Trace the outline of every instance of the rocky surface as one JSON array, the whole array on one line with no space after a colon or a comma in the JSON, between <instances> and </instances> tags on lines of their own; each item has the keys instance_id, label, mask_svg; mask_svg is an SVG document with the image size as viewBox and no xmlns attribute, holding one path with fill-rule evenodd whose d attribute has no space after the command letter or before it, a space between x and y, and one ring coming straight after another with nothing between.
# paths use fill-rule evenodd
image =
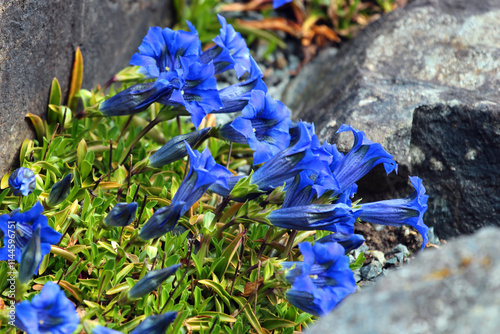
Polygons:
<instances>
[{"instance_id":1,"label":"rocky surface","mask_svg":"<svg viewBox=\"0 0 500 334\"><path fill-rule=\"evenodd\" d=\"M42 116L46 114L50 85L53 78L57 77L63 90L63 96L67 96L74 53L77 47L81 47L84 63L84 88L91 88L98 84L103 84L113 75L127 65L130 58L140 44L149 26L159 25L164 26L169 25L172 13L170 1L156 0L89 0L75 1L53 0L8 0L0 2L0 176L9 170L12 164L18 163L18 150L25 138L32 135L29 124L25 119L25 114L29 112Z\"/></svg>"},{"instance_id":2,"label":"rocky surface","mask_svg":"<svg viewBox=\"0 0 500 334\"><path fill-rule=\"evenodd\" d=\"M351 134L334 135L340 124L347 123L366 132L370 139L383 145L395 158L400 165L400 178L390 178L371 186L376 190L387 190L384 197L407 196L412 191L406 187L408 174L417 175L423 178L429 194L429 210L425 217L427 224L434 226L438 237L447 238L474 231L481 226L500 224L498 219L500 179L498 175L500 168L498 145L500 134L500 20L500 2L485 0L472 1L460 0L415 0L404 8L386 15L363 30L360 35L338 51L334 50L323 52L294 79L285 92L282 100L295 113L293 118L314 121L321 138L337 143L346 152L352 145ZM366 200L380 199L365 190L361 197ZM454 118L453 122L446 122L448 117Z\"/></svg>"},{"instance_id":3,"label":"rocky surface","mask_svg":"<svg viewBox=\"0 0 500 334\"><path fill-rule=\"evenodd\" d=\"M483 229L471 236L464 236L450 242L440 249L426 250L415 258L410 264L398 270L388 272L372 287L363 288L355 294L349 297L333 312L320 320L305 333L309 334L330 333L334 329L335 334L350 333L394 334L405 333L409 334L424 333L479 333L483 334L498 333L500 308L500 262L498 241L500 237L500 229L491 227Z\"/></svg>"}]
</instances>

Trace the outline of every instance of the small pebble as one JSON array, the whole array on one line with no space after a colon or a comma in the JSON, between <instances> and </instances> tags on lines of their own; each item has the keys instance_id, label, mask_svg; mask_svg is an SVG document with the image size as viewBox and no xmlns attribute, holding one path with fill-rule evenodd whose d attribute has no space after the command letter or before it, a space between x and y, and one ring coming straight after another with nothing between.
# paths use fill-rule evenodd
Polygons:
<instances>
[{"instance_id":1,"label":"small pebble","mask_svg":"<svg viewBox=\"0 0 500 334\"><path fill-rule=\"evenodd\" d=\"M377 261L373 261L373 262L366 266L360 269L360 271L362 278L366 280L370 280L375 278L382 273L382 267L381 263Z\"/></svg>"}]
</instances>

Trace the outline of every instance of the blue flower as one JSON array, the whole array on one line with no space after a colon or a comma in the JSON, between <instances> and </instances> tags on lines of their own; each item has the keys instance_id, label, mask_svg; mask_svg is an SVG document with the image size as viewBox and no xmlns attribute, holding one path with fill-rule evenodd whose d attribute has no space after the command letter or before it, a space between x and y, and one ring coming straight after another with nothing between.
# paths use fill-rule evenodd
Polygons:
<instances>
[{"instance_id":1,"label":"blue flower","mask_svg":"<svg viewBox=\"0 0 500 334\"><path fill-rule=\"evenodd\" d=\"M167 330L169 325L174 321L177 315L177 312L168 312L155 316L151 316L147 318L136 327L130 334L142 334L146 333L151 334L165 334L166 330Z\"/></svg>"},{"instance_id":2,"label":"blue flower","mask_svg":"<svg viewBox=\"0 0 500 334\"><path fill-rule=\"evenodd\" d=\"M316 136L310 133L303 123L298 123L300 133L298 137L292 142L288 148L280 152L258 169L251 177L251 183L257 185L261 191L270 191L277 187L281 186L285 182L291 182L295 176L303 170L311 170L319 173L331 162L331 156L322 149Z\"/></svg>"},{"instance_id":3,"label":"blue flower","mask_svg":"<svg viewBox=\"0 0 500 334\"><path fill-rule=\"evenodd\" d=\"M31 301L24 301L16 305L16 313L15 326L22 330L31 334L42 333L69 334L73 333L76 329L80 321L74 305L65 295L58 285L49 280L44 286L40 293L34 297Z\"/></svg>"},{"instance_id":4,"label":"blue flower","mask_svg":"<svg viewBox=\"0 0 500 334\"><path fill-rule=\"evenodd\" d=\"M397 165L390 154L385 151L380 144L373 142L366 138L364 132L356 130L350 126L343 124L337 132L352 131L354 135L354 144L351 150L344 156L342 160L335 164L332 172L339 183L341 193L348 189L358 180L365 175L375 166L381 163L383 164L387 173L388 174L394 170L397 172Z\"/></svg>"},{"instance_id":5,"label":"blue flower","mask_svg":"<svg viewBox=\"0 0 500 334\"><path fill-rule=\"evenodd\" d=\"M15 197L16 196L27 196L35 190L36 186L36 180L34 172L30 168L20 167L13 172L10 176L8 180L9 185Z\"/></svg>"},{"instance_id":6,"label":"blue flower","mask_svg":"<svg viewBox=\"0 0 500 334\"><path fill-rule=\"evenodd\" d=\"M179 201L177 202L172 202L170 206L163 207L155 211L155 212L145 224L139 232L139 237L144 240L147 240L159 237L172 230L176 225L178 221L184 212L184 202Z\"/></svg>"},{"instance_id":7,"label":"blue flower","mask_svg":"<svg viewBox=\"0 0 500 334\"><path fill-rule=\"evenodd\" d=\"M276 9L283 6L284 5L288 3L290 3L294 0L273 0L273 9Z\"/></svg>"},{"instance_id":8,"label":"blue flower","mask_svg":"<svg viewBox=\"0 0 500 334\"><path fill-rule=\"evenodd\" d=\"M254 156L254 164L260 164L267 161L279 152L287 148L290 141L289 129L290 119L290 112L286 106L279 101L275 101L271 96L263 91L257 90L251 91L251 98L248 103L242 111L242 116L238 117L231 122L221 127L220 132L221 137L227 140L248 145L255 151Z\"/></svg>"},{"instance_id":9,"label":"blue flower","mask_svg":"<svg viewBox=\"0 0 500 334\"><path fill-rule=\"evenodd\" d=\"M190 146L194 146L203 139L207 135L211 128L205 128L200 130L180 135L174 137L170 140L150 157L148 167L159 168L165 165L170 163L181 159L187 155L188 153L184 142L187 142Z\"/></svg>"},{"instance_id":10,"label":"blue flower","mask_svg":"<svg viewBox=\"0 0 500 334\"><path fill-rule=\"evenodd\" d=\"M158 99L158 102L176 107L181 106L185 108L191 116L192 121L197 129L204 116L214 110L220 110L223 106L217 87L217 82L214 76L214 68L213 63L204 64L198 61L192 60L186 57L180 57L181 66L176 70L178 78L171 80L171 84L174 88L171 95L166 95Z\"/></svg>"},{"instance_id":11,"label":"blue flower","mask_svg":"<svg viewBox=\"0 0 500 334\"><path fill-rule=\"evenodd\" d=\"M21 261L18 274L19 280L22 284L26 284L32 277L36 272L42 259L41 248L41 237L40 235L41 227L39 224L34 231L32 236L26 247L23 250Z\"/></svg>"},{"instance_id":12,"label":"blue flower","mask_svg":"<svg viewBox=\"0 0 500 334\"><path fill-rule=\"evenodd\" d=\"M67 198L70 192L71 188L71 182L73 177L72 173L70 173L60 181L54 184L49 194L48 198L46 202L48 206L55 206L59 204Z\"/></svg>"},{"instance_id":13,"label":"blue flower","mask_svg":"<svg viewBox=\"0 0 500 334\"><path fill-rule=\"evenodd\" d=\"M328 169L323 169L318 173L311 170L305 170L296 175L294 181L285 189L286 191L285 197L282 208L311 204L312 201L321 197L326 191L331 191L332 195L338 187L338 184L331 174Z\"/></svg>"},{"instance_id":14,"label":"blue flower","mask_svg":"<svg viewBox=\"0 0 500 334\"><path fill-rule=\"evenodd\" d=\"M349 261L344 249L341 245L335 242L321 243L316 242L313 247L310 242L299 243L299 248L303 256L303 262L285 262L281 265L286 269L294 267L287 273L286 277L292 284L292 288L285 294L288 301L300 309L317 316L322 316L328 313L335 308L342 299L356 291L356 284L353 273L349 267Z\"/></svg>"},{"instance_id":15,"label":"blue flower","mask_svg":"<svg viewBox=\"0 0 500 334\"><path fill-rule=\"evenodd\" d=\"M181 264L177 264L163 269L150 271L131 288L128 293L128 297L132 299L140 298L146 295L155 290L169 277L176 272L180 265Z\"/></svg>"},{"instance_id":16,"label":"blue flower","mask_svg":"<svg viewBox=\"0 0 500 334\"><path fill-rule=\"evenodd\" d=\"M201 153L197 151L193 151L187 143L186 146L190 159L190 168L188 174L179 187L172 201L173 202L184 202L184 213L195 203L196 203L211 185L215 183L227 187L227 179L233 175L226 168L216 163L209 150L207 148Z\"/></svg>"},{"instance_id":17,"label":"blue flower","mask_svg":"<svg viewBox=\"0 0 500 334\"><path fill-rule=\"evenodd\" d=\"M119 116L135 114L145 110L153 103L155 102L163 96L167 98L172 94L173 88L170 84L170 80L159 79L154 82L142 83L134 85L120 92L108 99L102 102L99 106L99 111L106 116Z\"/></svg>"},{"instance_id":18,"label":"blue flower","mask_svg":"<svg viewBox=\"0 0 500 334\"><path fill-rule=\"evenodd\" d=\"M248 103L251 97L251 92L254 90L261 90L267 93L267 87L262 79L263 75L258 65L253 58L250 58L251 64L251 68L249 78L242 82L228 86L220 90L219 93L223 106L221 109L212 111L212 113L227 113L241 111Z\"/></svg>"},{"instance_id":19,"label":"blue flower","mask_svg":"<svg viewBox=\"0 0 500 334\"><path fill-rule=\"evenodd\" d=\"M327 243L336 242L343 246L347 255L351 250L356 249L363 244L365 240L363 236L358 234L333 233L322 238L316 241L318 243Z\"/></svg>"},{"instance_id":20,"label":"blue flower","mask_svg":"<svg viewBox=\"0 0 500 334\"><path fill-rule=\"evenodd\" d=\"M130 203L118 203L113 207L105 218L104 221L106 225L116 227L124 227L132 223L135 218L138 205L135 201Z\"/></svg>"},{"instance_id":21,"label":"blue flower","mask_svg":"<svg viewBox=\"0 0 500 334\"><path fill-rule=\"evenodd\" d=\"M232 25L228 24L223 16L217 15L222 28L220 30L220 35L215 37L213 40L216 45L204 52L201 56L202 62L208 63L212 59L216 70L216 74L234 68L239 79L245 72L249 72L251 68L250 53L245 41L242 37L241 34L235 31Z\"/></svg>"},{"instance_id":22,"label":"blue flower","mask_svg":"<svg viewBox=\"0 0 500 334\"><path fill-rule=\"evenodd\" d=\"M143 73L150 78L155 78L159 77L161 73L165 73L170 71L174 71L180 68L180 57L186 57L194 60L199 58L201 51L201 44L198 37L198 34L189 23L191 32L181 31L175 31L168 28L162 29L159 27L151 27L148 32L139 48L140 53L136 53L131 57L130 65L141 66Z\"/></svg>"},{"instance_id":23,"label":"blue flower","mask_svg":"<svg viewBox=\"0 0 500 334\"><path fill-rule=\"evenodd\" d=\"M15 212L10 215L6 214L0 216L0 228L4 235L3 243L4 247L0 249L0 260L10 260L10 254L8 248L9 242L14 232L15 250L15 260L20 263L22 258L22 254L31 239L36 228L40 225L40 232L41 250L42 258L51 251L51 246L58 243L62 235L49 226L47 218L42 213L44 208L38 201L31 209L23 213Z\"/></svg>"},{"instance_id":24,"label":"blue flower","mask_svg":"<svg viewBox=\"0 0 500 334\"><path fill-rule=\"evenodd\" d=\"M420 178L416 177L410 177L410 180L415 190L408 198L387 200L370 203L362 204L360 209L361 213L359 217L361 220L377 224L393 226L409 225L415 228L423 237L422 250L426 246L428 239L427 234L428 228L423 221L423 216L427 209L427 205L428 195L425 195L425 189Z\"/></svg>"},{"instance_id":25,"label":"blue flower","mask_svg":"<svg viewBox=\"0 0 500 334\"><path fill-rule=\"evenodd\" d=\"M266 218L274 225L282 228L298 230L327 230L333 232L349 234L354 234L354 225L355 219L359 216L360 212L355 212L348 206L342 203L336 204L313 204L283 208L272 211Z\"/></svg>"},{"instance_id":26,"label":"blue flower","mask_svg":"<svg viewBox=\"0 0 500 334\"><path fill-rule=\"evenodd\" d=\"M216 163L209 150L205 149L202 153L192 150L189 144L185 143L190 159L190 166L188 174L182 182L172 200L171 206L160 209L148 220L139 233L139 236L144 240L160 237L174 228L178 220L194 203L198 201L212 184L220 184L223 188L228 188L227 179L233 174L224 167Z\"/></svg>"}]
</instances>

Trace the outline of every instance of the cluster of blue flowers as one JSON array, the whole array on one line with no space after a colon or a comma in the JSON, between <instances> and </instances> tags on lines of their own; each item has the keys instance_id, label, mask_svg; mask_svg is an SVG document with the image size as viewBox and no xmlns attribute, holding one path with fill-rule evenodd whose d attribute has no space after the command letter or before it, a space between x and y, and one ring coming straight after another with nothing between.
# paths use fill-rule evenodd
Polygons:
<instances>
[{"instance_id":1,"label":"cluster of blue flowers","mask_svg":"<svg viewBox=\"0 0 500 334\"><path fill-rule=\"evenodd\" d=\"M424 248L427 242L427 229L422 217L427 208L425 190L419 177L409 177L416 191L408 198L353 205L351 200L357 189L356 182L377 165L382 164L387 172L397 171L397 164L381 145L370 141L363 132L346 125L340 127L339 132L352 131L355 145L344 155L333 144L319 142L313 125L303 122L292 122L287 107L269 95L260 70L241 36L219 15L222 27L211 48L203 52L196 30L189 24L190 31L177 31L155 27L150 29L130 63L137 66L147 80L125 89L102 103L99 108L104 116L129 115L143 111L156 102L164 105L179 116L190 116L196 129L207 114L241 112L240 116L216 129L203 129L175 137L149 158L149 167L158 168L189 155L189 173L180 185L170 205L157 210L140 229L139 237L144 240L157 238L172 230L180 219L208 190L235 201L246 201L285 185L285 197L282 207L273 211L266 217L273 226L295 230L328 230L332 234L312 244L308 242L298 244L303 257L302 262L283 262L283 268L288 270L287 277L292 286L286 295L289 302L307 312L320 316L329 312L345 297L357 289L346 253L362 244L364 238L354 233L354 225L357 219L378 224L394 226L411 225L422 235ZM25 264L27 280L34 274L42 259L61 238L61 234L49 227L41 203L26 212L0 216L0 227L7 239L7 223L15 221L16 260ZM18 305L19 316L17 326L29 332L72 332L78 322L74 308L55 284L49 282L37 297ZM247 177L236 176L215 161L207 148L201 153L191 148L211 135L235 143L248 144L253 151L253 172ZM151 292L180 267L176 265L159 271L150 272L129 291L126 299L139 298ZM106 226L125 227L135 220L138 204L133 203L117 203L104 220ZM25 168L12 173L9 183L15 195L27 195L35 189L35 175ZM171 312L146 319L133 333L159 328L164 331L176 314ZM55 184L46 204L50 206L58 205L68 196L72 175ZM218 90L216 75L228 70L233 70L242 81ZM98 326L94 333L112 333L117 332ZM0 251L0 260L7 260L7 250L5 246ZM249 191L241 191L240 184L249 184Z\"/></svg>"}]
</instances>

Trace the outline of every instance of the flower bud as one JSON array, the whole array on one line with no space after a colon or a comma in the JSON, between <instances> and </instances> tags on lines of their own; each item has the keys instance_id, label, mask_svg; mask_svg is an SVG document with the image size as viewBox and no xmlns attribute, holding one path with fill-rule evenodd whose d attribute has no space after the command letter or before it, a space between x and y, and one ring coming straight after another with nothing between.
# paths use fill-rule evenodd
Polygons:
<instances>
[{"instance_id":1,"label":"flower bud","mask_svg":"<svg viewBox=\"0 0 500 334\"><path fill-rule=\"evenodd\" d=\"M139 237L144 240L147 240L159 237L173 229L177 223L182 213L185 202L181 201L179 202L174 202L169 206L158 209L151 217L141 229L139 233Z\"/></svg>"},{"instance_id":2,"label":"flower bud","mask_svg":"<svg viewBox=\"0 0 500 334\"><path fill-rule=\"evenodd\" d=\"M157 289L168 277L175 273L180 266L180 264L176 264L169 267L163 269L151 271L149 272L132 287L128 293L128 297L131 299L141 298L142 297Z\"/></svg>"},{"instance_id":3,"label":"flower bud","mask_svg":"<svg viewBox=\"0 0 500 334\"><path fill-rule=\"evenodd\" d=\"M35 190L36 186L36 180L34 172L30 168L20 167L13 172L10 176L8 180L9 185L12 191L15 196L27 196Z\"/></svg>"},{"instance_id":4,"label":"flower bud","mask_svg":"<svg viewBox=\"0 0 500 334\"><path fill-rule=\"evenodd\" d=\"M30 240L26 247L23 251L20 265L19 270L19 281L23 284L28 283L31 278L36 271L42 259L41 244L41 227L39 224L35 230L34 230Z\"/></svg>"},{"instance_id":5,"label":"flower bud","mask_svg":"<svg viewBox=\"0 0 500 334\"><path fill-rule=\"evenodd\" d=\"M138 205L135 201L131 203L118 203L113 207L105 218L104 221L107 226L118 227L124 227L132 223L135 219Z\"/></svg>"},{"instance_id":6,"label":"flower bud","mask_svg":"<svg viewBox=\"0 0 500 334\"><path fill-rule=\"evenodd\" d=\"M179 135L175 137L170 140L162 147L149 158L149 167L158 168L170 163L181 159L188 154L184 141L186 141L190 146L194 146L197 143L209 132L211 128L205 128L200 130L185 134Z\"/></svg>"},{"instance_id":7,"label":"flower bud","mask_svg":"<svg viewBox=\"0 0 500 334\"><path fill-rule=\"evenodd\" d=\"M177 312L173 311L172 312L168 312L155 316L151 316L147 318L134 329L130 334L141 334L145 333L152 334L164 334L169 326L175 319L177 315Z\"/></svg>"},{"instance_id":8,"label":"flower bud","mask_svg":"<svg viewBox=\"0 0 500 334\"><path fill-rule=\"evenodd\" d=\"M60 181L54 184L47 199L46 204L49 206L53 207L59 204L67 198L70 192L71 188L71 182L73 177L72 173L70 173Z\"/></svg>"}]
</instances>

